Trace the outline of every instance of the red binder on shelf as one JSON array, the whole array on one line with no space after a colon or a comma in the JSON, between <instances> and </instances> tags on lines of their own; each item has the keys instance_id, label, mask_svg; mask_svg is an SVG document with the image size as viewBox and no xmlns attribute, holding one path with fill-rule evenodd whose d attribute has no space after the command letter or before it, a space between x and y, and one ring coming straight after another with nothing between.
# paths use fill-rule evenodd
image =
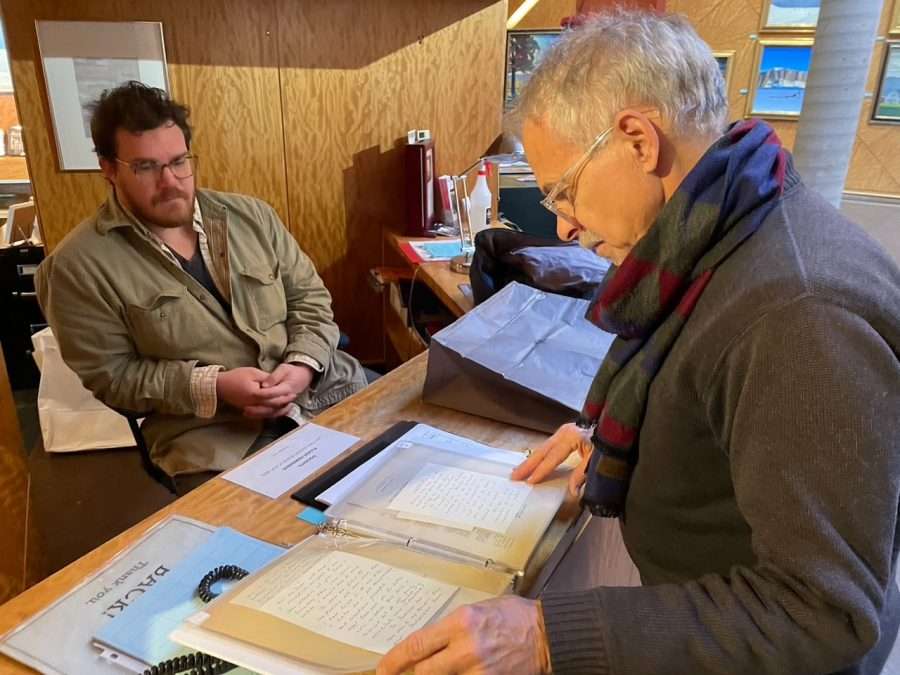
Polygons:
<instances>
[{"instance_id":1,"label":"red binder on shelf","mask_svg":"<svg viewBox=\"0 0 900 675\"><path fill-rule=\"evenodd\" d=\"M435 222L434 145L429 130L413 130L408 133L407 143L405 147L405 175L407 190L407 223L406 234L410 236L424 236L434 228Z\"/></svg>"}]
</instances>

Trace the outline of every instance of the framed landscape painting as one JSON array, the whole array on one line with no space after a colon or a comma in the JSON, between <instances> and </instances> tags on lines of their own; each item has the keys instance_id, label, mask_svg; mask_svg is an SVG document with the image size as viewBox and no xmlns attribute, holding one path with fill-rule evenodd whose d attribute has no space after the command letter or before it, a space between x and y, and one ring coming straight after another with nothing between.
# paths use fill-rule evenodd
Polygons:
<instances>
[{"instance_id":1,"label":"framed landscape painting","mask_svg":"<svg viewBox=\"0 0 900 675\"><path fill-rule=\"evenodd\" d=\"M797 33L814 33L819 15L821 0L763 0L761 31L771 31Z\"/></svg>"},{"instance_id":2,"label":"framed landscape painting","mask_svg":"<svg viewBox=\"0 0 900 675\"><path fill-rule=\"evenodd\" d=\"M505 82L505 93L504 104L507 111L512 108L520 92L528 82L531 76L547 49L559 39L561 30L512 30L507 32L507 52Z\"/></svg>"},{"instance_id":3,"label":"framed landscape painting","mask_svg":"<svg viewBox=\"0 0 900 675\"><path fill-rule=\"evenodd\" d=\"M779 40L762 40L758 43L749 99L748 116L781 119L795 119L799 117L802 108L814 42L810 39L795 38Z\"/></svg>"},{"instance_id":4,"label":"framed landscape painting","mask_svg":"<svg viewBox=\"0 0 900 675\"><path fill-rule=\"evenodd\" d=\"M727 101L729 97L732 68L735 51L717 51L713 53L722 74L725 84L725 96Z\"/></svg>"},{"instance_id":5,"label":"framed landscape painting","mask_svg":"<svg viewBox=\"0 0 900 675\"><path fill-rule=\"evenodd\" d=\"M900 123L900 42L889 42L886 46L886 52L873 112L872 120L881 122Z\"/></svg>"}]
</instances>

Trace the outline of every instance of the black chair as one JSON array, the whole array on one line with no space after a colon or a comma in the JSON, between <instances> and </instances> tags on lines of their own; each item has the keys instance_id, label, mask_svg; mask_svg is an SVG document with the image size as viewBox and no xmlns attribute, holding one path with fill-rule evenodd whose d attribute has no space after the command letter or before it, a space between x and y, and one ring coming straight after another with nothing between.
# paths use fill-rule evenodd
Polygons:
<instances>
[{"instance_id":1,"label":"black chair","mask_svg":"<svg viewBox=\"0 0 900 675\"><path fill-rule=\"evenodd\" d=\"M136 445L141 457L141 461L144 469L148 475L169 490L172 494L177 495L176 485L173 478L167 474L157 465L152 461L149 450L141 428L140 421L144 416L133 412L120 409L113 409L127 420Z\"/></svg>"}]
</instances>

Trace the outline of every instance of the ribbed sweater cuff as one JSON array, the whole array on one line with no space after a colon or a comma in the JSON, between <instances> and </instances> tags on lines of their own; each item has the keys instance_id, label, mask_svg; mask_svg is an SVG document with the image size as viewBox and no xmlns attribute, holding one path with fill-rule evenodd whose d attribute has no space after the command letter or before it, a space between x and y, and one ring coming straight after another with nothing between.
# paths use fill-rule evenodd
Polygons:
<instances>
[{"instance_id":1,"label":"ribbed sweater cuff","mask_svg":"<svg viewBox=\"0 0 900 675\"><path fill-rule=\"evenodd\" d=\"M602 621L599 616L596 594L589 592L546 593L541 598L542 612L549 645L552 670L553 674L607 675L611 673L603 640Z\"/></svg>"}]
</instances>

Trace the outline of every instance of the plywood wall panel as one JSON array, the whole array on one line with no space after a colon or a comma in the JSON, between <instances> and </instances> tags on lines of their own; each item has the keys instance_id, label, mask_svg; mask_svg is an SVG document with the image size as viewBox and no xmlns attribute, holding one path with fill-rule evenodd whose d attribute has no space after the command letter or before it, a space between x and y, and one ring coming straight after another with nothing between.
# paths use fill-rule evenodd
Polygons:
<instances>
[{"instance_id":1,"label":"plywood wall panel","mask_svg":"<svg viewBox=\"0 0 900 675\"><path fill-rule=\"evenodd\" d=\"M282 0L279 4L279 34L289 197L293 234L317 266L333 295L337 323L351 337L351 344L376 349L369 336L383 334L381 302L368 286L367 270L382 262L383 229L403 229L405 201L401 140L410 128L430 128L436 141L436 173L459 172L483 154L500 130L506 5L492 0L440 0L429 3L427 12L417 0L380 0L362 4L349 0L337 0L327 3ZM346 16L353 14L355 29L347 30ZM366 349L361 355L382 356Z\"/></svg>"},{"instance_id":2,"label":"plywood wall panel","mask_svg":"<svg viewBox=\"0 0 900 675\"><path fill-rule=\"evenodd\" d=\"M578 0L539 0L537 4L527 13L515 28L520 29L552 29L560 27L560 23L563 18L575 15L577 11ZM522 4L523 0L509 0L509 13L510 17Z\"/></svg>"},{"instance_id":3,"label":"plywood wall panel","mask_svg":"<svg viewBox=\"0 0 900 675\"><path fill-rule=\"evenodd\" d=\"M34 19L89 20L142 20L163 22L172 95L191 107L197 150L201 157L200 184L219 189L239 191L256 195L272 203L285 220L287 215L277 58L272 32L274 27L274 3L233 0L158 0L152 4L109 0L72 0L63 4L52 0L2 0L15 88L45 241L51 250L79 221L93 213L106 196L106 186L98 172L60 172L58 166L34 28Z\"/></svg>"}]
</instances>

